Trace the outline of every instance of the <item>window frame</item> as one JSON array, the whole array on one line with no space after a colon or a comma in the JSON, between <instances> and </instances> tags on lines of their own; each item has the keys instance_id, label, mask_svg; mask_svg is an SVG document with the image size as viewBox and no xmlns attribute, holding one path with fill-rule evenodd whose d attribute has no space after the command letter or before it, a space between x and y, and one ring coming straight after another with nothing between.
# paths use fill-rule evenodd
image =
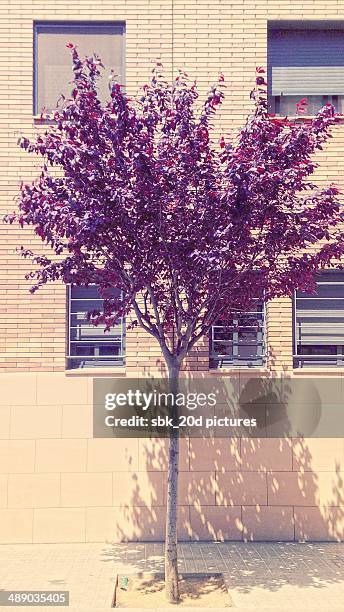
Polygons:
<instances>
[{"instance_id":1,"label":"window frame","mask_svg":"<svg viewBox=\"0 0 344 612\"><path fill-rule=\"evenodd\" d=\"M292 303L293 347L293 368L298 370L302 369L313 368L319 369L324 368L336 369L344 367L344 338L342 344L332 344L318 342L317 344L309 344L308 346L318 346L322 347L335 346L338 352L330 354L329 352L322 354L321 353L305 354L298 352L298 347L307 347L307 344L300 341L300 324L298 321L298 300L316 299L323 300L334 300L343 299L343 311L344 309L344 297L322 296L317 298L316 294L311 294L302 297L297 296L297 289L293 295ZM342 273L342 282L330 281L326 282L322 280L322 284L333 285L335 284L344 286L344 270L337 270L333 269L322 271L338 274ZM326 309L319 309L317 312L320 313ZM335 310L332 310L333 316L335 316ZM344 314L343 316L343 329L344 327ZM321 321L318 326L321 327Z\"/></svg>"},{"instance_id":2,"label":"window frame","mask_svg":"<svg viewBox=\"0 0 344 612\"><path fill-rule=\"evenodd\" d=\"M267 360L267 328L266 301L261 301L261 310L250 311L239 313L237 318L232 318L233 322L238 321L239 317L259 314L261 317L261 327L257 334L257 341L252 345L257 347L257 351L256 356L252 359L242 359L238 356L239 346L239 341L240 325L236 332L237 340L232 339L233 354L232 358L227 355L222 355L214 351L214 342L221 342L221 340L214 339L214 331L218 328L226 329L226 325L213 325L210 330L209 345L209 368L212 370L220 370L224 368L234 368L232 369L248 368L253 369L266 366ZM243 328L250 326L242 325ZM261 334L261 338L258 339L259 334ZM258 347L260 347L260 355Z\"/></svg>"},{"instance_id":3,"label":"window frame","mask_svg":"<svg viewBox=\"0 0 344 612\"><path fill-rule=\"evenodd\" d=\"M81 371L87 368L97 371L97 369L103 368L108 369L113 368L124 367L126 360L126 322L124 317L121 318L120 324L121 328L120 343L120 354L118 358L116 356L104 357L80 356L71 354L71 343L77 343L88 342L86 341L75 341L71 339L71 331L75 326L71 326L72 308L72 290L73 286L72 284L68 284L66 297L67 303L67 318L66 351L66 370L71 371ZM71 361L76 360L80 360L90 361L88 362L97 361L99 362L93 365L89 364L85 366L81 365L77 367L71 367ZM89 301L93 298L74 298L75 300L80 301L84 300ZM107 340L102 342L111 344L111 340ZM106 363L106 360L114 362L114 361L119 363ZM89 344L96 343L96 341L89 341ZM88 287L96 286L94 283ZM76 287L81 287L78 285L74 285ZM104 361L104 363L98 363Z\"/></svg>"},{"instance_id":4,"label":"window frame","mask_svg":"<svg viewBox=\"0 0 344 612\"><path fill-rule=\"evenodd\" d=\"M38 44L39 28L40 26L57 27L66 27L66 28L75 26L86 27L93 27L109 26L121 28L122 43L123 47L122 62L121 66L123 78L123 86L125 86L126 80L125 67L126 69L126 63L125 59L126 55L126 25L125 21L117 20L67 20L55 20L33 20L33 77L32 81L33 91L32 99L33 107L33 117L41 116L38 107Z\"/></svg>"},{"instance_id":5,"label":"window frame","mask_svg":"<svg viewBox=\"0 0 344 612\"><path fill-rule=\"evenodd\" d=\"M298 118L309 117L314 117L315 115L311 113L300 113L286 114L281 112L281 102L284 96L282 95L274 95L269 94L268 100L269 112L279 117L294 117ZM322 107L326 105L327 103L331 103L335 108L338 106L339 98L343 97L343 105L344 103L344 96L332 95L333 96L323 95L322 98ZM307 99L307 95L303 96ZM333 99L329 100L330 96Z\"/></svg>"},{"instance_id":6,"label":"window frame","mask_svg":"<svg viewBox=\"0 0 344 612\"><path fill-rule=\"evenodd\" d=\"M344 34L344 19L316 19L304 20L272 19L267 21L267 70L268 86L267 95L269 112L273 115L285 118L285 114L281 114L279 108L277 111L276 106L279 107L281 95L272 95L271 91L272 87L272 66L269 62L269 35L271 31L282 30L291 31L295 30L314 31L329 31L333 30L340 31ZM344 107L344 94L321 94L325 105L326 101L325 98L332 98L331 103L335 106L335 102L338 104L340 97L342 100L342 104ZM309 113L295 113L286 116L291 118L304 119L315 116L315 114ZM309 97L306 94L301 94L300 99ZM332 99L337 97L337 102Z\"/></svg>"}]
</instances>

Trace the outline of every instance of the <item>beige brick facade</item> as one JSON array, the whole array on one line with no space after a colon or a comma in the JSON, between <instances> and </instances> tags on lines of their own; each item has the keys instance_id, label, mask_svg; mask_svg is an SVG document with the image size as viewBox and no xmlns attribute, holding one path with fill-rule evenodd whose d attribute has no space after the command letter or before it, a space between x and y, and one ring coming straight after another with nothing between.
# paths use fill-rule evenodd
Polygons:
<instances>
[{"instance_id":1,"label":"beige brick facade","mask_svg":"<svg viewBox=\"0 0 344 612\"><path fill-rule=\"evenodd\" d=\"M92 440L92 372L66 372L66 288L52 285L31 296L24 276L28 268L14 250L21 243L37 251L41 245L29 230L18 232L16 228L2 224L0 242L0 376L1 386L0 427L0 542L88 541L163 538L166 479L166 443L157 442L147 450L148 441ZM25 0L0 5L0 212L12 211L20 182L37 176L36 162L15 145L19 134L31 135L41 128L32 116L33 21L118 21L126 23L126 83L130 94L146 81L154 59L162 59L167 77L182 67L197 79L203 93L222 70L228 83L226 97L217 126L219 134L237 130L250 108L249 95L256 65L266 65L267 20L339 20L342 16L342 0L305 0L301 2L260 0L156 0L99 1ZM344 530L344 501L343 482L344 440L260 440L218 440L215 446L200 440L185 441L182 449L180 488L180 537L200 539L342 539ZM267 304L268 369L292 373L292 304L288 298ZM158 346L143 331L128 331L126 342L126 367L115 370L118 376L145 375L165 369ZM343 184L344 153L344 126L337 126L333 138L319 157L318 182ZM208 348L206 340L188 357L187 369L208 372Z\"/></svg>"}]
</instances>

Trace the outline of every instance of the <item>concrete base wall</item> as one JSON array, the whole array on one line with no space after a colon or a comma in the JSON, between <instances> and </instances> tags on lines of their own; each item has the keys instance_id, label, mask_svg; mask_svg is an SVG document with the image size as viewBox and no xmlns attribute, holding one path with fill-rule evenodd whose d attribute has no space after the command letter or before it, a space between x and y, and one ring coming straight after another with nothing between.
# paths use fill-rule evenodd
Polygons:
<instances>
[{"instance_id":1,"label":"concrete base wall","mask_svg":"<svg viewBox=\"0 0 344 612\"><path fill-rule=\"evenodd\" d=\"M163 540L164 534L167 441L163 440L130 439L126 440L92 439L92 378L69 376L62 373L6 374L1 376L0 437L0 543L81 542L144 540ZM179 503L179 538L197 540L342 540L344 535L344 439L255 439L183 440L181 445Z\"/></svg>"}]
</instances>

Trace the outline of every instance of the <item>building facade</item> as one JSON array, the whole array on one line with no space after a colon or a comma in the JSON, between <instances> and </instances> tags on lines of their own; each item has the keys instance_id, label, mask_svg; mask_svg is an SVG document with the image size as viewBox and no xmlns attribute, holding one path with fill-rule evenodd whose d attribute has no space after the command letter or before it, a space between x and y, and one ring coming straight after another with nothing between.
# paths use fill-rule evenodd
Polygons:
<instances>
[{"instance_id":1,"label":"building facade","mask_svg":"<svg viewBox=\"0 0 344 612\"><path fill-rule=\"evenodd\" d=\"M100 303L96 287L81 288L50 285L31 296L25 276L30 268L15 250L21 243L37 252L42 245L33 232L2 224L1 230L0 359L0 542L81 542L88 541L159 540L163 539L166 489L166 441L96 439L92 437L92 388L94 377L142 377L166 373L157 343L139 329L128 330L124 320L107 336L87 327L83 313ZM250 97L256 66L267 66L271 110L278 114L296 114L298 101L306 96L310 115L329 100L342 112L344 91L344 24L341 0L295 2L268 0L128 0L68 3L63 0L27 0L0 6L1 48L0 135L1 140L0 205L4 214L14 209L20 182L31 180L39 173L39 160L31 158L16 145L19 135L31 136L47 127L39 120L42 106L49 109L70 79L66 42L76 42L81 52L98 52L126 86L129 96L147 81L156 58L162 61L167 79L183 68L198 81L201 96L223 71L227 82L226 98L216 125L217 134L236 132L251 109ZM180 539L289 540L342 540L344 532L344 442L343 438L283 439L265 437L260 439L182 440L179 501ZM257 310L234 321L230 331L215 325L209 338L198 345L185 363L185 375L231 377L240 384L249 376L327 377L341 393L344 366L344 273L326 272L319 277L317 295L300 294L257 306ZM343 185L344 153L344 126L340 121L333 131L333 138L318 155L317 183ZM100 87L106 97L106 81Z\"/></svg>"}]
</instances>

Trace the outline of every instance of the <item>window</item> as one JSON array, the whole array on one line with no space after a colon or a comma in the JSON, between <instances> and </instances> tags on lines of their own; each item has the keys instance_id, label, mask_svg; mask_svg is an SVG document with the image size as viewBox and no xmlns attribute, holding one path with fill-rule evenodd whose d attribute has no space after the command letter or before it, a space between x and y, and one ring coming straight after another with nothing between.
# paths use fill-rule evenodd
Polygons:
<instances>
[{"instance_id":1,"label":"window","mask_svg":"<svg viewBox=\"0 0 344 612\"><path fill-rule=\"evenodd\" d=\"M69 286L69 310L68 314L69 320L68 349L68 368L72 369L77 368L108 366L120 366L124 364L125 349L124 345L125 335L125 325L123 320L119 321L117 325L108 332L104 332L104 327L100 326L96 327L90 324L87 319L87 312L94 310L101 310L103 301L99 294L98 289L94 284L87 287ZM118 291L114 290L113 295L118 297Z\"/></svg>"},{"instance_id":2,"label":"window","mask_svg":"<svg viewBox=\"0 0 344 612\"><path fill-rule=\"evenodd\" d=\"M265 359L265 309L263 304L257 303L256 310L236 315L226 326L220 323L213 326L211 330L210 347L210 368L216 368L230 366L263 366Z\"/></svg>"},{"instance_id":3,"label":"window","mask_svg":"<svg viewBox=\"0 0 344 612\"><path fill-rule=\"evenodd\" d=\"M344 272L332 271L319 274L316 281L317 288L316 293L310 294L297 291L294 300L294 367L329 366L344 366Z\"/></svg>"},{"instance_id":4,"label":"window","mask_svg":"<svg viewBox=\"0 0 344 612\"><path fill-rule=\"evenodd\" d=\"M303 98L307 99L308 109L302 114L315 115L321 107L328 102L332 103L338 112L344 111L344 24L328 22L310 22L305 27L305 22L292 25L287 22L274 22L269 25L268 32L268 78L270 111L280 115L298 115L296 104Z\"/></svg>"},{"instance_id":5,"label":"window","mask_svg":"<svg viewBox=\"0 0 344 612\"><path fill-rule=\"evenodd\" d=\"M105 67L103 74L99 81L99 88L100 98L103 102L109 99L108 77L112 69L117 76L120 83L124 83L124 26L119 24L95 22L91 23L59 23L36 23L34 27L34 114L40 113L43 109L49 111L55 108L62 94L67 97L70 95L73 75L70 50L65 46L70 42L76 45L81 56L96 54L99 55Z\"/></svg>"}]
</instances>

